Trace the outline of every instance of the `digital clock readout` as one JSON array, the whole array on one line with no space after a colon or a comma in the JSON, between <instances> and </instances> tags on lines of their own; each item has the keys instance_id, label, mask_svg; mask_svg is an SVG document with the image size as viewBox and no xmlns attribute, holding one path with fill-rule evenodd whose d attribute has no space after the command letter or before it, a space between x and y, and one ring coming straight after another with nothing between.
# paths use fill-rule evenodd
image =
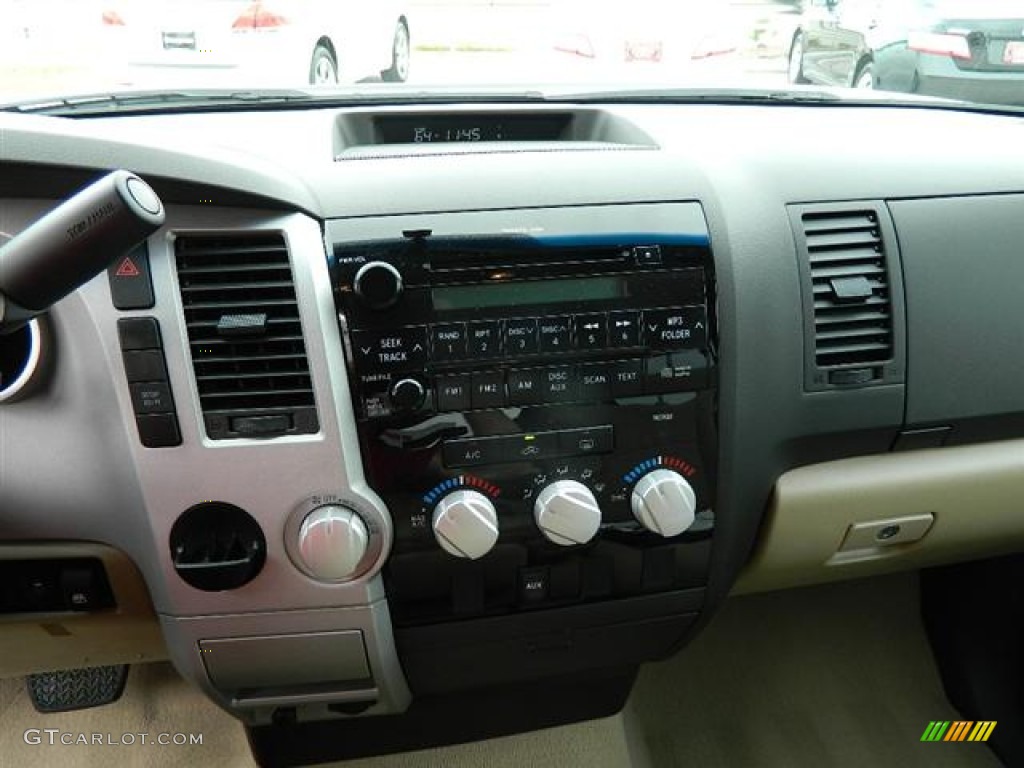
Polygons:
<instances>
[{"instance_id":1,"label":"digital clock readout","mask_svg":"<svg viewBox=\"0 0 1024 768\"><path fill-rule=\"evenodd\" d=\"M436 129L429 125L413 126L413 143L437 142L476 142L484 140L493 141L502 141L504 138L501 125L496 126L492 133L485 138L485 132L482 126Z\"/></svg>"},{"instance_id":2,"label":"digital clock readout","mask_svg":"<svg viewBox=\"0 0 1024 768\"><path fill-rule=\"evenodd\" d=\"M377 116L374 122L377 144L413 144L536 141L554 141L564 137L571 121L571 116L563 113L537 113L513 115L501 114L435 114L418 115L406 114Z\"/></svg>"}]
</instances>

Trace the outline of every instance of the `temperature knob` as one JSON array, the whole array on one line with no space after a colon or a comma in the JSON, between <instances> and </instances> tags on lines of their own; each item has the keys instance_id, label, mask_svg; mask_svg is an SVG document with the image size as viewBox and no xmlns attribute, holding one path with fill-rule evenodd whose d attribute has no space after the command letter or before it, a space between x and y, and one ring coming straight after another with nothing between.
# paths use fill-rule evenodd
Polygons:
<instances>
[{"instance_id":1,"label":"temperature knob","mask_svg":"<svg viewBox=\"0 0 1024 768\"><path fill-rule=\"evenodd\" d=\"M587 543L596 535L601 523L601 512L597 502L590 490L582 483L572 480L563 480L551 484L544 488L538 496L534 508L534 515L536 523L545 537L555 544L569 546Z\"/></svg>"},{"instance_id":2,"label":"temperature knob","mask_svg":"<svg viewBox=\"0 0 1024 768\"><path fill-rule=\"evenodd\" d=\"M638 522L647 530L667 538L675 536L687 530L694 523L696 506L696 496L691 486L681 475L673 471L661 468L644 475L636 485L631 496L631 505L633 513Z\"/></svg>"},{"instance_id":3,"label":"temperature knob","mask_svg":"<svg viewBox=\"0 0 1024 768\"><path fill-rule=\"evenodd\" d=\"M298 554L310 575L323 581L342 581L355 577L368 550L369 534L366 524L358 514L346 507L338 505L326 505L315 508L303 519L298 536Z\"/></svg>"},{"instance_id":4,"label":"temperature knob","mask_svg":"<svg viewBox=\"0 0 1024 768\"><path fill-rule=\"evenodd\" d=\"M451 555L462 558L477 559L488 553L496 543L499 535L496 509L490 499L477 491L459 490L444 497L434 510L432 525L434 534L440 546Z\"/></svg>"},{"instance_id":5,"label":"temperature knob","mask_svg":"<svg viewBox=\"0 0 1024 768\"><path fill-rule=\"evenodd\" d=\"M397 269L389 263L381 261L372 261L362 266L357 272L354 278L353 287L356 294L372 309L385 309L395 304L401 296L403 289L403 283L401 275Z\"/></svg>"}]
</instances>

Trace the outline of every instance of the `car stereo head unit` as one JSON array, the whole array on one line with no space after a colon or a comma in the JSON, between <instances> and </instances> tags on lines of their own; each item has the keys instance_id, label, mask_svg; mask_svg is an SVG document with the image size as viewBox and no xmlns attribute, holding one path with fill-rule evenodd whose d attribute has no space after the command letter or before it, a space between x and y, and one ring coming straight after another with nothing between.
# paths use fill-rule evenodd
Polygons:
<instances>
[{"instance_id":1,"label":"car stereo head unit","mask_svg":"<svg viewBox=\"0 0 1024 768\"><path fill-rule=\"evenodd\" d=\"M500 212L331 222L332 270L368 480L387 504L395 523L395 546L384 572L392 611L397 625L544 608L703 585L714 526L716 331L713 260L701 209L693 203Z\"/></svg>"}]
</instances>

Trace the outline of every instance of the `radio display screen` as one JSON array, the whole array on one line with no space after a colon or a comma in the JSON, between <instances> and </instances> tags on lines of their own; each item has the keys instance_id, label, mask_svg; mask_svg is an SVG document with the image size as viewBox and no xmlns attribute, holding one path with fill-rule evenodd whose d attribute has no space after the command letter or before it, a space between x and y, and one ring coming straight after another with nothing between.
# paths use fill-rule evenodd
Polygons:
<instances>
[{"instance_id":1,"label":"radio display screen","mask_svg":"<svg viewBox=\"0 0 1024 768\"><path fill-rule=\"evenodd\" d=\"M569 302L614 300L629 297L629 287L625 278L620 276L526 281L437 287L431 289L434 310L464 310L480 308L513 307L528 305Z\"/></svg>"}]
</instances>

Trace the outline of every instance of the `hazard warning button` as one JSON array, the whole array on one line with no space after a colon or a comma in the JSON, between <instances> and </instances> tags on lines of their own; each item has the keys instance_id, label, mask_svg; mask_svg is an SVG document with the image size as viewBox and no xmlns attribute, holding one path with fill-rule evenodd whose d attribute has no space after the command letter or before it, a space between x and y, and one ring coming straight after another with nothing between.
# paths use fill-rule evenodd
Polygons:
<instances>
[{"instance_id":1,"label":"hazard warning button","mask_svg":"<svg viewBox=\"0 0 1024 768\"><path fill-rule=\"evenodd\" d=\"M113 304L118 309L124 310L153 308L154 304L154 297L150 271L148 250L145 241L128 254L117 259L107 268Z\"/></svg>"}]
</instances>

